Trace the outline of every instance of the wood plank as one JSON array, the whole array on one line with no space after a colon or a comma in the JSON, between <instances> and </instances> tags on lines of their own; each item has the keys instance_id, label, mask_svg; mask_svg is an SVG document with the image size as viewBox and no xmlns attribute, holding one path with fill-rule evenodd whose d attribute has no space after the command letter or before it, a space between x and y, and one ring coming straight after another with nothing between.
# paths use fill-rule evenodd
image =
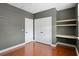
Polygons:
<instances>
[{"instance_id":1,"label":"wood plank","mask_svg":"<svg viewBox=\"0 0 79 59\"><path fill-rule=\"evenodd\" d=\"M61 25L55 25L58 26L76 26L76 24L63 24Z\"/></svg>"},{"instance_id":2,"label":"wood plank","mask_svg":"<svg viewBox=\"0 0 79 59\"><path fill-rule=\"evenodd\" d=\"M65 20L60 20L55 22L65 22L76 21L76 19L67 19Z\"/></svg>"},{"instance_id":3,"label":"wood plank","mask_svg":"<svg viewBox=\"0 0 79 59\"><path fill-rule=\"evenodd\" d=\"M68 38L73 39L77 39L77 37L76 36L68 35L56 35L56 37Z\"/></svg>"}]
</instances>

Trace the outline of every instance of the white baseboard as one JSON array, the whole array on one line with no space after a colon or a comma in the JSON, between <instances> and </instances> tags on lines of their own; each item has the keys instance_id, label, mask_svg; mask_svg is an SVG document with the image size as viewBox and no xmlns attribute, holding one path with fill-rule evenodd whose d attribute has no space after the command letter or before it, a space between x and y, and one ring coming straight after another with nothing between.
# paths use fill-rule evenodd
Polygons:
<instances>
[{"instance_id":1,"label":"white baseboard","mask_svg":"<svg viewBox=\"0 0 79 59\"><path fill-rule=\"evenodd\" d=\"M63 45L71 47L75 47L75 45L67 44L68 43L57 42L56 45L60 44Z\"/></svg>"},{"instance_id":2,"label":"white baseboard","mask_svg":"<svg viewBox=\"0 0 79 59\"><path fill-rule=\"evenodd\" d=\"M77 54L78 57L79 55L78 50L76 46L74 45L69 44L60 42L57 42L56 45L59 44L71 47L74 47Z\"/></svg>"},{"instance_id":3,"label":"white baseboard","mask_svg":"<svg viewBox=\"0 0 79 59\"><path fill-rule=\"evenodd\" d=\"M54 44L50 44L43 42L39 42L41 41L34 40L34 42L38 42L48 45L55 47L57 46Z\"/></svg>"},{"instance_id":4,"label":"white baseboard","mask_svg":"<svg viewBox=\"0 0 79 59\"><path fill-rule=\"evenodd\" d=\"M0 50L0 55L4 55L1 53L4 53L13 49L23 46L27 43L30 43L28 42L23 42L25 43L18 44L14 46L12 46L2 50Z\"/></svg>"},{"instance_id":5,"label":"white baseboard","mask_svg":"<svg viewBox=\"0 0 79 59\"><path fill-rule=\"evenodd\" d=\"M78 50L75 46L75 48L77 55L78 57L79 55Z\"/></svg>"},{"instance_id":6,"label":"white baseboard","mask_svg":"<svg viewBox=\"0 0 79 59\"><path fill-rule=\"evenodd\" d=\"M38 42L49 45L55 47L59 44L71 47L74 47L77 54L78 57L79 55L78 50L75 45L68 44L66 43L58 42L55 44L49 44L42 42L38 41L34 41L34 42Z\"/></svg>"},{"instance_id":7,"label":"white baseboard","mask_svg":"<svg viewBox=\"0 0 79 59\"><path fill-rule=\"evenodd\" d=\"M38 41L34 40L32 41L26 42L13 46L7 48L2 50L0 50L0 55L3 55L7 53L5 52L9 53L6 51L9 51L19 47L23 46L28 43L32 42L40 42ZM57 46L53 44L49 44L41 42L40 43L46 44L51 46L55 47Z\"/></svg>"}]
</instances>

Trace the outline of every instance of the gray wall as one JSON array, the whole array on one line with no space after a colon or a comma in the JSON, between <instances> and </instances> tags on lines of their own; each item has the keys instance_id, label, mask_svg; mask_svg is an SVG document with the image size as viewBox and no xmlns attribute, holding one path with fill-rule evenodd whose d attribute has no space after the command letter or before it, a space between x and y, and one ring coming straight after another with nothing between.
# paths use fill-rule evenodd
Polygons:
<instances>
[{"instance_id":1,"label":"gray wall","mask_svg":"<svg viewBox=\"0 0 79 59\"><path fill-rule=\"evenodd\" d=\"M58 11L57 14L57 20L69 19L73 19L76 18L76 14L75 10L76 12L76 7L71 8Z\"/></svg>"},{"instance_id":2,"label":"gray wall","mask_svg":"<svg viewBox=\"0 0 79 59\"><path fill-rule=\"evenodd\" d=\"M29 18L33 19L31 18L36 19L46 17L47 17L51 16L53 21L52 24L53 30L52 35L53 33L52 37L53 35L52 43L56 43L56 41L64 42L67 43L71 44L75 44L76 40L70 40L72 39L68 40L68 39L57 38L57 41L55 36L56 34L56 25L55 27L56 23L56 20L70 19L75 18L76 18L75 8L73 8L62 10L57 12L55 8L50 9L48 10L33 14L33 16L31 13L27 12L24 11L15 7L11 6L7 4L0 4L0 50L7 48L11 46L13 46L24 42L25 41L24 36L24 31L22 31L22 27L24 30L24 24L25 26L24 22L25 24L24 20L25 22L24 18ZM75 30L73 31L70 33L75 32ZM35 23L33 26L35 27ZM35 31L35 29L32 30ZM33 33L34 35L36 34L34 33ZM56 18L57 15L57 19Z\"/></svg>"},{"instance_id":3,"label":"gray wall","mask_svg":"<svg viewBox=\"0 0 79 59\"><path fill-rule=\"evenodd\" d=\"M77 48L79 52L79 40L77 40Z\"/></svg>"},{"instance_id":4,"label":"gray wall","mask_svg":"<svg viewBox=\"0 0 79 59\"><path fill-rule=\"evenodd\" d=\"M63 10L57 12L57 20L61 20L70 19L77 19L76 16L76 7L72 7L74 8L71 8ZM57 34L68 35L73 35L77 36L77 28L75 27L57 27ZM76 45L76 40L72 39L59 38L57 38L57 42L61 42L71 44Z\"/></svg>"},{"instance_id":5,"label":"gray wall","mask_svg":"<svg viewBox=\"0 0 79 59\"><path fill-rule=\"evenodd\" d=\"M24 42L25 40L24 33L25 32L21 30L24 29L25 23L24 17L25 18L33 18L33 15L31 13L27 12L26 12L15 7L11 6L7 4L0 4L0 50L13 46Z\"/></svg>"},{"instance_id":6,"label":"gray wall","mask_svg":"<svg viewBox=\"0 0 79 59\"><path fill-rule=\"evenodd\" d=\"M77 15L76 13L77 17L77 30L78 32L77 33L79 38L79 20L78 11L79 13L78 8L78 3L76 6L76 11ZM77 45L76 43L78 51L79 51L79 40L77 40Z\"/></svg>"},{"instance_id":7,"label":"gray wall","mask_svg":"<svg viewBox=\"0 0 79 59\"><path fill-rule=\"evenodd\" d=\"M76 39L71 39L61 38L57 38L57 42L60 42L69 44L76 45Z\"/></svg>"},{"instance_id":8,"label":"gray wall","mask_svg":"<svg viewBox=\"0 0 79 59\"><path fill-rule=\"evenodd\" d=\"M79 52L79 40L77 40L77 46ZM79 21L78 22L78 38L79 36ZM78 20L79 20L79 16L78 15ZM78 10L78 12L79 12L79 11Z\"/></svg>"},{"instance_id":9,"label":"gray wall","mask_svg":"<svg viewBox=\"0 0 79 59\"><path fill-rule=\"evenodd\" d=\"M46 17L50 17L51 15L52 19L52 42L53 44L56 43L56 35L55 37L56 33L56 12L57 12L55 8L51 8L53 9L46 10L38 13L32 14L34 15L34 19L37 19Z\"/></svg>"},{"instance_id":10,"label":"gray wall","mask_svg":"<svg viewBox=\"0 0 79 59\"><path fill-rule=\"evenodd\" d=\"M76 27L75 26L71 26L70 28L70 26L66 27L67 26L60 26L62 27L58 26L57 29L57 34L59 34L64 35L62 34L67 35L72 35L76 36L77 31L76 33Z\"/></svg>"},{"instance_id":11,"label":"gray wall","mask_svg":"<svg viewBox=\"0 0 79 59\"><path fill-rule=\"evenodd\" d=\"M34 19L42 18L47 17L54 16L54 14L56 18L56 9L55 8L51 8L53 9L49 9L38 13L32 14L34 15Z\"/></svg>"}]
</instances>

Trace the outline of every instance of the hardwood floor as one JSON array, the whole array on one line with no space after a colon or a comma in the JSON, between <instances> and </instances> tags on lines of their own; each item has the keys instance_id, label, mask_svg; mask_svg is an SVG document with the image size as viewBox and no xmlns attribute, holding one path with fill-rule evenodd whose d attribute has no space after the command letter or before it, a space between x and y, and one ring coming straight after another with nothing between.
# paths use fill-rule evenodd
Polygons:
<instances>
[{"instance_id":1,"label":"hardwood floor","mask_svg":"<svg viewBox=\"0 0 79 59\"><path fill-rule=\"evenodd\" d=\"M31 42L25 45L25 46L15 50L11 52L4 55L5 56L76 56L77 55L75 49L72 47L65 46L63 45L59 45L59 44L55 47L54 47L40 43L36 42Z\"/></svg>"}]
</instances>

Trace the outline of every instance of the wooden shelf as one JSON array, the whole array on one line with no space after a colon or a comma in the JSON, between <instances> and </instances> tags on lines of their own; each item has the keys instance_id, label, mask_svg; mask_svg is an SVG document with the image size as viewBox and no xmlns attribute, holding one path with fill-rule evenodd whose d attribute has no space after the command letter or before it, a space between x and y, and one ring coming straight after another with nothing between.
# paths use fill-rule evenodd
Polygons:
<instances>
[{"instance_id":1,"label":"wooden shelf","mask_svg":"<svg viewBox=\"0 0 79 59\"><path fill-rule=\"evenodd\" d=\"M79 41L79 37L77 37L78 39Z\"/></svg>"},{"instance_id":2,"label":"wooden shelf","mask_svg":"<svg viewBox=\"0 0 79 59\"><path fill-rule=\"evenodd\" d=\"M73 39L77 39L77 37L76 36L68 35L56 35L56 37L66 38Z\"/></svg>"},{"instance_id":3,"label":"wooden shelf","mask_svg":"<svg viewBox=\"0 0 79 59\"><path fill-rule=\"evenodd\" d=\"M63 35L59 34L61 35L56 35L56 37L64 38L73 39L78 39L78 37L77 36L69 35ZM76 19L65 19L67 20L61 20L55 22L57 23L59 23L64 22L62 23L66 22L69 22L76 21ZM58 24L55 26L77 26L77 24Z\"/></svg>"},{"instance_id":4,"label":"wooden shelf","mask_svg":"<svg viewBox=\"0 0 79 59\"><path fill-rule=\"evenodd\" d=\"M65 22L76 21L76 19L69 19L67 20L60 20L55 22Z\"/></svg>"},{"instance_id":5,"label":"wooden shelf","mask_svg":"<svg viewBox=\"0 0 79 59\"><path fill-rule=\"evenodd\" d=\"M61 25L55 25L58 26L76 26L76 24L63 24Z\"/></svg>"}]
</instances>

